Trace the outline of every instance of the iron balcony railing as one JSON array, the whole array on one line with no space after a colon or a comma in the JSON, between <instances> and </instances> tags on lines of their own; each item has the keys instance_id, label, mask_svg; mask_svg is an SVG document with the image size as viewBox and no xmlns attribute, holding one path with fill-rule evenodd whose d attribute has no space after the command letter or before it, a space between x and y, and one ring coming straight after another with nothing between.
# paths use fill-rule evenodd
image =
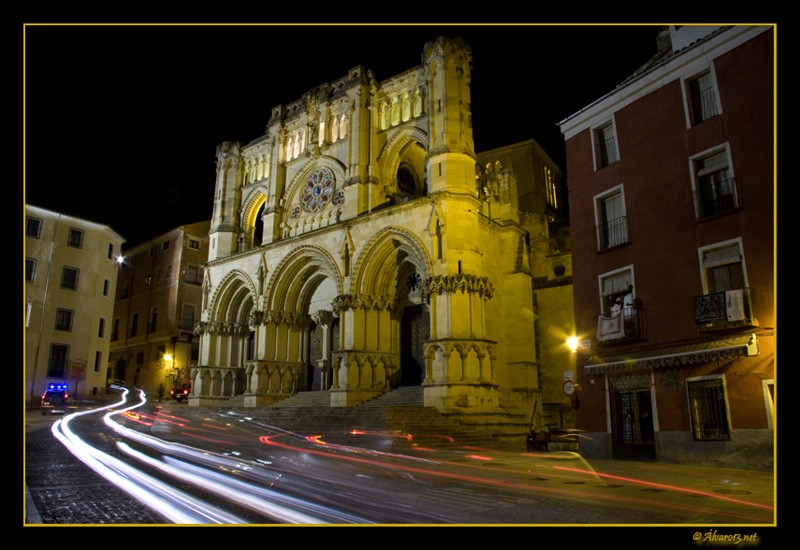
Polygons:
<instances>
[{"instance_id":1,"label":"iron balcony railing","mask_svg":"<svg viewBox=\"0 0 800 550\"><path fill-rule=\"evenodd\" d=\"M619 159L616 142L615 138L612 137L607 139L601 140L596 144L595 148L597 168L601 168L617 162Z\"/></svg>"},{"instance_id":2,"label":"iron balcony railing","mask_svg":"<svg viewBox=\"0 0 800 550\"><path fill-rule=\"evenodd\" d=\"M600 314L598 317L596 338L599 344L605 344L622 341L636 340L644 337L644 310L640 308L630 307L626 307L613 314Z\"/></svg>"},{"instance_id":3,"label":"iron balcony railing","mask_svg":"<svg viewBox=\"0 0 800 550\"><path fill-rule=\"evenodd\" d=\"M737 178L728 178L711 182L701 183L699 188L695 193L695 197L698 207L698 218L705 218L719 215L734 211L742 207L741 181Z\"/></svg>"},{"instance_id":4,"label":"iron balcony railing","mask_svg":"<svg viewBox=\"0 0 800 550\"><path fill-rule=\"evenodd\" d=\"M629 237L627 217L624 216L602 223L595 228L597 233L599 250L603 251L629 242Z\"/></svg>"},{"instance_id":5,"label":"iron balcony railing","mask_svg":"<svg viewBox=\"0 0 800 550\"><path fill-rule=\"evenodd\" d=\"M751 326L754 321L749 289L737 289L694 297L695 323L702 328L711 330Z\"/></svg>"}]
</instances>

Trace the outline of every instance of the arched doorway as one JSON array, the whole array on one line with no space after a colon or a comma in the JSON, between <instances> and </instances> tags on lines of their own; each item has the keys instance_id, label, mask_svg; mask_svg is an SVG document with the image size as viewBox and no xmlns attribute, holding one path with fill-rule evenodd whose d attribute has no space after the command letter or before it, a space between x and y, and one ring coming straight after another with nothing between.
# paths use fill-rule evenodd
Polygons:
<instances>
[{"instance_id":1,"label":"arched doorway","mask_svg":"<svg viewBox=\"0 0 800 550\"><path fill-rule=\"evenodd\" d=\"M422 278L417 271L416 266L410 262L403 262L399 271L398 296L402 297L401 303L400 326L400 375L399 386L421 385L424 380L425 366L423 351L423 343L430 338L430 318L429 309L425 298L426 294L422 286Z\"/></svg>"},{"instance_id":2,"label":"arched doorway","mask_svg":"<svg viewBox=\"0 0 800 550\"><path fill-rule=\"evenodd\" d=\"M420 385L424 380L424 370L423 342L430 338L430 320L427 306L423 304L417 304L404 307L401 319L401 348L400 353L401 369L400 386Z\"/></svg>"}]
</instances>

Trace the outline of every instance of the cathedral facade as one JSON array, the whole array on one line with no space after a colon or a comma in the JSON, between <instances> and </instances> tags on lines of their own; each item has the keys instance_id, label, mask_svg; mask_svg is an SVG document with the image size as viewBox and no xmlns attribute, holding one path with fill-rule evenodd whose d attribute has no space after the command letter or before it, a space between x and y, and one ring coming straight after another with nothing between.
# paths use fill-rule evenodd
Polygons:
<instances>
[{"instance_id":1,"label":"cathedral facade","mask_svg":"<svg viewBox=\"0 0 800 550\"><path fill-rule=\"evenodd\" d=\"M214 200L200 320L194 331L200 337L199 362L191 369L192 393L188 405L202 408L235 400L245 407L266 407L302 391L327 392L331 407L352 407L400 386L423 385L425 405L451 411L480 412L506 409L530 412L541 395L535 328L536 306L532 246L547 238L548 214L520 210L521 185L512 168L499 161L480 162L474 150L470 90L471 48L460 39L440 38L424 46L421 65L379 83L371 72L358 65L341 79L312 89L291 104L274 107L264 135L248 144L225 142L218 146Z\"/></svg>"}]
</instances>

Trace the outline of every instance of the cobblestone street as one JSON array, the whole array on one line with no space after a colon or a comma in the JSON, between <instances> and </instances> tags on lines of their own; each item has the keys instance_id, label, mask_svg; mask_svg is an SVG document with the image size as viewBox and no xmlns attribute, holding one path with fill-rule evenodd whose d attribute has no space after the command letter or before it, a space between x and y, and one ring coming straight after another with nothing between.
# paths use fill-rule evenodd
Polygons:
<instances>
[{"instance_id":1,"label":"cobblestone street","mask_svg":"<svg viewBox=\"0 0 800 550\"><path fill-rule=\"evenodd\" d=\"M26 467L25 472L28 494L23 521L26 525L49 524L67 525L72 524L162 524L163 520L137 501L109 483L78 460L54 437L49 428L53 421L35 420L35 425L28 427L25 444Z\"/></svg>"}]
</instances>

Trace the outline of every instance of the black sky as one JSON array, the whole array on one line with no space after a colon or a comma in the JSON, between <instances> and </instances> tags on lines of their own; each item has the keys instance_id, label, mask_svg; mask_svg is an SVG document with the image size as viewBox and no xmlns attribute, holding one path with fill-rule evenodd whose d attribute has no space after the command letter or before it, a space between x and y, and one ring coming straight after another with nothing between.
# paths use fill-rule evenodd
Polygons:
<instances>
[{"instance_id":1,"label":"black sky","mask_svg":"<svg viewBox=\"0 0 800 550\"><path fill-rule=\"evenodd\" d=\"M222 141L250 142L264 134L272 107L293 102L310 89L345 76L350 68L362 64L381 81L419 65L424 44L442 35L463 37L473 49L472 106L476 152L535 138L563 169L564 165L563 137L556 124L611 90L656 53L657 25L382 25L270 26L88 25L31 25L24 27L24 60L25 202L111 226L133 246L181 224L211 219L214 184L215 149Z\"/></svg>"}]
</instances>

